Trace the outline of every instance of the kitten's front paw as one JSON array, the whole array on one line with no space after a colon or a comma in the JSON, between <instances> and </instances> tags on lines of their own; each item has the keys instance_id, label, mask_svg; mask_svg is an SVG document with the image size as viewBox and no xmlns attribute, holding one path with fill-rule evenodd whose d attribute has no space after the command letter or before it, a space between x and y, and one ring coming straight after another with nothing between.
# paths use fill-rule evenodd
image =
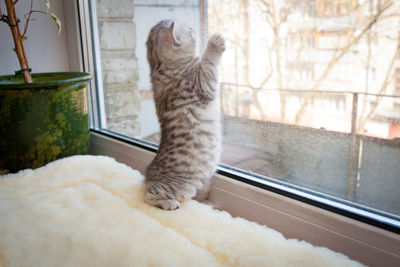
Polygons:
<instances>
[{"instance_id":1,"label":"kitten's front paw","mask_svg":"<svg viewBox=\"0 0 400 267\"><path fill-rule=\"evenodd\" d=\"M225 40L223 36L219 34L215 34L211 36L208 42L209 42L209 46L211 46L215 51L219 53L223 53L224 52L226 48L225 44Z\"/></svg>"}]
</instances>

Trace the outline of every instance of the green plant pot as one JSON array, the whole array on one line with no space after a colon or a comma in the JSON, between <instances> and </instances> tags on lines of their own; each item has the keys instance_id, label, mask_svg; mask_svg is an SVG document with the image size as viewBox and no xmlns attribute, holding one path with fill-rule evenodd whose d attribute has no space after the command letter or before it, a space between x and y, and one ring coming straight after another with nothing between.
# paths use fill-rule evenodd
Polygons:
<instances>
[{"instance_id":1,"label":"green plant pot","mask_svg":"<svg viewBox=\"0 0 400 267\"><path fill-rule=\"evenodd\" d=\"M33 83L25 84L21 75L0 76L0 170L7 170L12 173L22 169L40 167L51 161L72 155L88 153L89 143L89 132L87 98L87 83L93 77L89 74L69 72L67 73L40 73L32 75Z\"/></svg>"}]
</instances>

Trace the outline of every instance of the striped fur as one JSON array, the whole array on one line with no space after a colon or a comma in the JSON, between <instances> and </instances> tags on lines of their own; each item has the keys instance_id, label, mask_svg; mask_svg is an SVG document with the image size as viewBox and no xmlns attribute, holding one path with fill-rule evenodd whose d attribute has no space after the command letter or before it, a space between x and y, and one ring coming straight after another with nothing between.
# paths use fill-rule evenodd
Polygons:
<instances>
[{"instance_id":1,"label":"striped fur","mask_svg":"<svg viewBox=\"0 0 400 267\"><path fill-rule=\"evenodd\" d=\"M151 71L151 78L157 114L161 128L161 140L158 152L155 158L148 167L146 173L146 189L144 197L147 202L162 209L171 210L179 208L181 201L191 198L196 195L196 191L207 186L211 177L215 171L220 157L220 144L221 136L219 107L217 101L218 74L217 69L221 56L225 49L225 41L221 35L214 35L209 39L207 47L201 58L195 56L196 48L193 29L181 24L177 24L165 19L152 28L147 41L147 55Z\"/></svg>"}]
</instances>

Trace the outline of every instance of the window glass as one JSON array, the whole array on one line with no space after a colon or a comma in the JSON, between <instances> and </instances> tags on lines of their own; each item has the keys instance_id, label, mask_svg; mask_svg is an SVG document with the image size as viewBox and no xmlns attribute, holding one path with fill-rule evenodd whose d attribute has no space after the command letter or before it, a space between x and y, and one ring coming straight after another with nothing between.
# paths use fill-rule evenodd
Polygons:
<instances>
[{"instance_id":1,"label":"window glass","mask_svg":"<svg viewBox=\"0 0 400 267\"><path fill-rule=\"evenodd\" d=\"M99 42L97 48L100 52L106 122L102 127L128 136L141 138L157 144L159 140L159 128L152 96L145 42L150 28L163 18L176 19L197 29L199 54L203 49L207 34L220 33L226 38L227 49L223 56L220 71L220 106L223 116L223 147L221 163L280 182L284 182L358 204L364 205L365 209L377 210L398 219L400 214L400 92L399 86L400 60L400 1L332 0L257 0L253 1L203 0L157 0L152 1L130 0L98 1L96 6Z\"/></svg>"},{"instance_id":2,"label":"window glass","mask_svg":"<svg viewBox=\"0 0 400 267\"><path fill-rule=\"evenodd\" d=\"M157 118L151 89L150 74L146 52L146 41L151 27L164 19L173 19L189 25L196 30L199 53L202 46L206 31L205 24L204 1L194 0L156 0L152 1L142 0L117 0L113 1L96 1L97 23L99 44L97 48L100 53L101 69L103 80L104 103L105 109L105 124L101 127L129 136L144 138L158 144L158 132L160 131Z\"/></svg>"}]
</instances>

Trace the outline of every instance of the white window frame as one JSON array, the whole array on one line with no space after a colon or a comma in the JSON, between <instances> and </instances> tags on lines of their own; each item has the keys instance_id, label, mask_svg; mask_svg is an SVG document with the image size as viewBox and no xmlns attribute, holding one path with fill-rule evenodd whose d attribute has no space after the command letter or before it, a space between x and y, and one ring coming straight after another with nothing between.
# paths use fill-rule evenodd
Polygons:
<instances>
[{"instance_id":1,"label":"white window frame","mask_svg":"<svg viewBox=\"0 0 400 267\"><path fill-rule=\"evenodd\" d=\"M330 210L316 206L314 201L309 202L291 197L279 193L279 190L268 190L230 178L226 175L216 174L213 178L210 199L220 209L227 210L233 217L241 217L267 226L280 232L287 238L294 238L306 241L318 246L323 246L345 254L354 259L371 266L400 266L400 234L395 230L390 231L378 226L371 225L371 221L362 222L357 215L355 219L339 214L336 209ZM107 155L144 173L146 167L154 157L156 147L137 140L101 129L104 124L101 118L104 118L104 103L102 95L101 75L99 65L95 60L98 56L98 51L92 50L92 42L99 42L92 38L89 13L90 5L95 0L76 0L74 1L64 1L64 6L65 22L68 27L68 48L71 68L92 73L97 72L96 78L92 81L89 96L91 123L90 154L97 155Z\"/></svg>"}]
</instances>

